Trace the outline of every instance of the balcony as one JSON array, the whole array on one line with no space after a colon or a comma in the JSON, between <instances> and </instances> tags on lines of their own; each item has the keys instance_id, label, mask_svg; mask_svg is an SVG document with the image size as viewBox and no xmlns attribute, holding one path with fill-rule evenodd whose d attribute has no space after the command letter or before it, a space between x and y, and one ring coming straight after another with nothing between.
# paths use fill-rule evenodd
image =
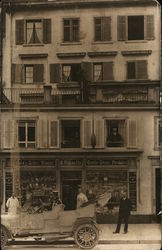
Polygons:
<instances>
[{"instance_id":1,"label":"balcony","mask_svg":"<svg viewBox=\"0 0 162 250\"><path fill-rule=\"evenodd\" d=\"M122 86L114 87L110 86L93 88L93 86L88 87L88 91L83 92L79 87L75 88L71 88L65 87L67 88L61 89L57 88L50 85L45 85L41 88L5 88L2 93L1 100L1 104L7 104L5 105L16 104L37 104L48 105L46 104L61 106L69 106L85 104L89 104L96 105L94 104L115 105L126 105L130 104L135 105L139 104L144 105L159 105L159 88L150 86L138 86L134 87Z\"/></svg>"}]
</instances>

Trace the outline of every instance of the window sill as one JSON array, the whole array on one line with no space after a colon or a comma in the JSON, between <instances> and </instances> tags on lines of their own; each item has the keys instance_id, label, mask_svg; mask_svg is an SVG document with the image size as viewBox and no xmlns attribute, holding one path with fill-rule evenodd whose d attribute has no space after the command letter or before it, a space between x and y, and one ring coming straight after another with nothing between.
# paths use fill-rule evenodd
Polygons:
<instances>
[{"instance_id":1,"label":"window sill","mask_svg":"<svg viewBox=\"0 0 162 250\"><path fill-rule=\"evenodd\" d=\"M77 82L67 82L69 83L65 82L63 82L57 85L58 88L76 88L77 87L78 88L79 87L79 83Z\"/></svg>"},{"instance_id":2,"label":"window sill","mask_svg":"<svg viewBox=\"0 0 162 250\"><path fill-rule=\"evenodd\" d=\"M94 45L99 44L113 44L115 42L111 41L94 41L90 44Z\"/></svg>"},{"instance_id":3,"label":"window sill","mask_svg":"<svg viewBox=\"0 0 162 250\"><path fill-rule=\"evenodd\" d=\"M123 42L127 43L147 43L149 41L145 40L128 40Z\"/></svg>"},{"instance_id":4,"label":"window sill","mask_svg":"<svg viewBox=\"0 0 162 250\"><path fill-rule=\"evenodd\" d=\"M64 46L68 46L71 45L69 46L74 45L82 45L82 43L80 42L63 42L59 45Z\"/></svg>"},{"instance_id":5,"label":"window sill","mask_svg":"<svg viewBox=\"0 0 162 250\"><path fill-rule=\"evenodd\" d=\"M23 47L31 47L35 46L40 47L38 46L42 46L46 45L42 43L40 44L23 44Z\"/></svg>"}]
</instances>

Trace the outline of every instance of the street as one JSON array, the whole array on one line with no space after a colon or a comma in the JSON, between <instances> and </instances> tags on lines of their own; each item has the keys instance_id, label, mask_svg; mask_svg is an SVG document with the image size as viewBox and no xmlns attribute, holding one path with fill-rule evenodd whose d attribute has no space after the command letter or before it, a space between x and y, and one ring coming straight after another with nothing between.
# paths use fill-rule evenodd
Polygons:
<instances>
[{"instance_id":1,"label":"street","mask_svg":"<svg viewBox=\"0 0 162 250\"><path fill-rule=\"evenodd\" d=\"M160 242L156 244L100 244L96 246L93 250L160 250L161 246ZM50 245L46 244L48 245L16 245L8 246L3 250L33 250L37 249L48 250L56 249L63 250L69 250L74 249L72 250L77 250L79 249L76 245L72 244L64 244Z\"/></svg>"}]
</instances>

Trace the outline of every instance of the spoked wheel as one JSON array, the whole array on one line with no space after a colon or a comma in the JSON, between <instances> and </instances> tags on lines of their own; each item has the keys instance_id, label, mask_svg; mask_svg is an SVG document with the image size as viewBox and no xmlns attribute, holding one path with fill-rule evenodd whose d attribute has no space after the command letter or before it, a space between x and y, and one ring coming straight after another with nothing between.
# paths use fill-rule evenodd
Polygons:
<instances>
[{"instance_id":1,"label":"spoked wheel","mask_svg":"<svg viewBox=\"0 0 162 250\"><path fill-rule=\"evenodd\" d=\"M75 243L81 248L84 249L92 249L98 242L99 238L99 234L98 230L94 225L88 224L82 224L84 225L80 225L76 230L74 234Z\"/></svg>"},{"instance_id":2,"label":"spoked wheel","mask_svg":"<svg viewBox=\"0 0 162 250\"><path fill-rule=\"evenodd\" d=\"M5 228L3 225L1 228L1 249L3 250L7 243L8 239L7 233Z\"/></svg>"}]
</instances>

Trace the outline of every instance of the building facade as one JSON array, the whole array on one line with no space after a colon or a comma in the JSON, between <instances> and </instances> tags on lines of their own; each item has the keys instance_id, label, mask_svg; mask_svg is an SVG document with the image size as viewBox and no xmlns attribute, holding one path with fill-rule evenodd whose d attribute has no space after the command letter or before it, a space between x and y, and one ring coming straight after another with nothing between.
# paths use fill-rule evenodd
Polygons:
<instances>
[{"instance_id":1,"label":"building facade","mask_svg":"<svg viewBox=\"0 0 162 250\"><path fill-rule=\"evenodd\" d=\"M33 200L37 200L39 195L46 197L51 190L57 190L67 209L75 209L76 203L77 187L82 186L89 199L108 190L115 196L118 203L121 190L127 190L132 203L134 215L149 219L160 209L160 202L159 180L160 172L159 111L160 61L160 7L157 1L153 0L128 1L120 0L113 1L107 0L74 1L70 0L50 1L45 0L21 1L17 0L11 1L2 1L3 22L2 59L2 84L3 92L1 103L1 141L2 199L2 212L6 212L5 203L13 189L23 205L26 198L26 190L30 187L33 191ZM116 206L112 211L116 214Z\"/></svg>"}]
</instances>

